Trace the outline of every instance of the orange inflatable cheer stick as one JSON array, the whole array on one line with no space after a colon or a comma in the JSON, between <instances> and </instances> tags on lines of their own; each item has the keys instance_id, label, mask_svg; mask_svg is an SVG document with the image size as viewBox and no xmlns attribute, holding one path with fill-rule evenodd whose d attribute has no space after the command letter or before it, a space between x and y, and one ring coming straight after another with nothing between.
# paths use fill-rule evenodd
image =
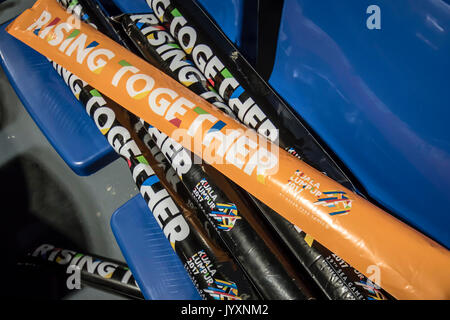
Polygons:
<instances>
[{"instance_id":1,"label":"orange inflatable cheer stick","mask_svg":"<svg viewBox=\"0 0 450 320\"><path fill-rule=\"evenodd\" d=\"M161 131L175 139L184 147L194 152L249 192L294 224L301 225L304 230L356 268L370 277L372 269L379 272L380 285L398 299L450 299L450 255L448 250L340 185L278 147L214 108L208 103L157 69L89 26L83 24L67 13L53 0L41 0L15 20L8 28L9 33L89 83L131 112L158 127ZM175 146L162 151L171 156L177 151ZM177 170L183 170L183 159L179 158Z\"/></svg>"}]
</instances>

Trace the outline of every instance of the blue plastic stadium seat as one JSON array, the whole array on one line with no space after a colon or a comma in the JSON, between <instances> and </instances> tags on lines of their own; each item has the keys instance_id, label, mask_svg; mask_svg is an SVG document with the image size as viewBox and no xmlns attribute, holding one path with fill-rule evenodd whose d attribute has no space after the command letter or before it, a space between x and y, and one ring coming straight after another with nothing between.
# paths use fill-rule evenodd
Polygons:
<instances>
[{"instance_id":1,"label":"blue plastic stadium seat","mask_svg":"<svg viewBox=\"0 0 450 320\"><path fill-rule=\"evenodd\" d=\"M196 0L208 13L214 20L231 42L235 43L239 48L240 44L243 25L243 12L244 0L228 0L224 1L210 0Z\"/></svg>"},{"instance_id":2,"label":"blue plastic stadium seat","mask_svg":"<svg viewBox=\"0 0 450 320\"><path fill-rule=\"evenodd\" d=\"M84 176L91 174L118 158L116 154L107 141L98 130L95 124L87 114L83 107L76 99L70 90L45 57L11 36L5 31L6 23L0 27L0 62L18 96L30 115L51 144L65 162L76 174Z\"/></svg>"},{"instance_id":3,"label":"blue plastic stadium seat","mask_svg":"<svg viewBox=\"0 0 450 320\"><path fill-rule=\"evenodd\" d=\"M450 132L448 122L450 115L450 94L448 78L450 73L449 55L450 51L450 12L448 4L442 1L409 1L403 0L378 2L381 12L381 30L366 28L367 8L375 2L367 0L349 1L333 1L285 0L274 69L269 82L275 89L306 121L347 166L366 189L368 194L396 215L449 248L450 244L449 226L450 222Z\"/></svg>"},{"instance_id":4,"label":"blue plastic stadium seat","mask_svg":"<svg viewBox=\"0 0 450 320\"><path fill-rule=\"evenodd\" d=\"M124 0L112 0L120 10L124 13L147 13L151 12L148 5L147 4L146 0L136 0L132 1ZM102 2L106 0L101 0Z\"/></svg>"},{"instance_id":5,"label":"blue plastic stadium seat","mask_svg":"<svg viewBox=\"0 0 450 320\"><path fill-rule=\"evenodd\" d=\"M153 300L200 300L199 295L177 255L174 252L169 242L165 237L157 222L150 211L141 195L137 195L117 210L113 215L111 219L111 227L121 250L145 298Z\"/></svg>"}]
</instances>

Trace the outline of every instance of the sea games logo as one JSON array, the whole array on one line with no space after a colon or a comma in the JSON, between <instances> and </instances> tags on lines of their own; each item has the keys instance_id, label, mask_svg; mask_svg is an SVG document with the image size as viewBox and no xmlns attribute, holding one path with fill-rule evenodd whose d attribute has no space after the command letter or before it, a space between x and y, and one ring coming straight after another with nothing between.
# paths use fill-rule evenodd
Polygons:
<instances>
[{"instance_id":1,"label":"sea games logo","mask_svg":"<svg viewBox=\"0 0 450 320\"><path fill-rule=\"evenodd\" d=\"M382 290L379 286L368 279L364 280L366 281L362 280L360 282L356 282L356 285L358 285L365 289L369 294L367 296L369 301L370 300L387 300L386 296L385 296L381 290Z\"/></svg>"},{"instance_id":2,"label":"sea games logo","mask_svg":"<svg viewBox=\"0 0 450 320\"><path fill-rule=\"evenodd\" d=\"M216 300L241 300L241 299L238 295L238 289L235 283L234 282L215 279L214 282L215 288L214 286L208 287L209 288L204 290L204 291L209 294Z\"/></svg>"},{"instance_id":3,"label":"sea games logo","mask_svg":"<svg viewBox=\"0 0 450 320\"><path fill-rule=\"evenodd\" d=\"M238 214L237 207L232 203L216 203L216 210L211 212L209 215L218 223L216 225L218 229L225 231L230 231L234 227L237 220L242 219Z\"/></svg>"},{"instance_id":4,"label":"sea games logo","mask_svg":"<svg viewBox=\"0 0 450 320\"><path fill-rule=\"evenodd\" d=\"M352 200L348 197L346 192L337 190L333 191L321 191L320 183L315 181L315 180L300 170L297 170L290 178L284 188L297 199L300 200L301 195L308 192L314 195L318 199L314 203L314 205L329 208L328 214L332 216L337 215L341 215L349 213L352 207Z\"/></svg>"},{"instance_id":5,"label":"sea games logo","mask_svg":"<svg viewBox=\"0 0 450 320\"><path fill-rule=\"evenodd\" d=\"M343 215L349 213L352 207L352 200L348 198L346 193L342 191L328 191L323 193L323 197L319 198L318 201L314 202L314 205L328 207L333 211L328 213L332 216L335 215Z\"/></svg>"},{"instance_id":6,"label":"sea games logo","mask_svg":"<svg viewBox=\"0 0 450 320\"><path fill-rule=\"evenodd\" d=\"M218 229L224 231L228 231L232 230L236 223L241 218L237 209L236 205L232 203L216 203L217 195L215 191L205 178L203 178L198 182L193 190L193 194L196 199L200 202L205 202L209 208L208 213L209 217L213 219L213 225Z\"/></svg>"},{"instance_id":7,"label":"sea games logo","mask_svg":"<svg viewBox=\"0 0 450 320\"><path fill-rule=\"evenodd\" d=\"M208 285L207 289L203 289L203 292L210 295L213 299L218 300L241 300L238 294L238 290L237 286L234 282L221 280L213 277L217 272L214 265L208 255L204 250L200 250L188 259L186 263L186 266L190 273L196 275L201 274L203 277L203 279Z\"/></svg>"}]
</instances>

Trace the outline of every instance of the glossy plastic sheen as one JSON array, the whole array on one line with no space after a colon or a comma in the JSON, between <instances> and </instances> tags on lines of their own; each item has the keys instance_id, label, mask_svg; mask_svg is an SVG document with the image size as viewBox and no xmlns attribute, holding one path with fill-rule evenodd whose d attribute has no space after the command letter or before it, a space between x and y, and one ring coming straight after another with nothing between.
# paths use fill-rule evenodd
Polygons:
<instances>
[{"instance_id":1,"label":"glossy plastic sheen","mask_svg":"<svg viewBox=\"0 0 450 320\"><path fill-rule=\"evenodd\" d=\"M111 219L111 227L122 252L145 298L152 300L200 300L200 297L192 282L188 276L181 262L174 252L171 246L145 202L141 195L137 195L126 203L115 212Z\"/></svg>"},{"instance_id":2,"label":"glossy plastic sheen","mask_svg":"<svg viewBox=\"0 0 450 320\"><path fill-rule=\"evenodd\" d=\"M243 15L243 11L244 0L228 0L224 1L210 0L196 0L208 13L215 21L229 39L238 46L240 45L240 41L243 24L242 25Z\"/></svg>"},{"instance_id":3,"label":"glossy plastic sheen","mask_svg":"<svg viewBox=\"0 0 450 320\"><path fill-rule=\"evenodd\" d=\"M84 109L74 97L71 91L46 58L21 42L9 35L5 30L7 24L0 26L0 62L18 96L31 116L53 147L72 170L79 175L86 176L102 168L117 158L117 156L106 140L99 132L95 124L86 113Z\"/></svg>"},{"instance_id":4,"label":"glossy plastic sheen","mask_svg":"<svg viewBox=\"0 0 450 320\"><path fill-rule=\"evenodd\" d=\"M269 83L306 121L347 166L367 190L368 194L395 214L447 247L450 247L450 213L450 132L448 122L450 115L450 92L449 88L450 60L450 6L441 0L351 1L327 1L285 0L275 66ZM367 7L377 3L381 11L381 30L370 30L366 27Z\"/></svg>"},{"instance_id":5,"label":"glossy plastic sheen","mask_svg":"<svg viewBox=\"0 0 450 320\"><path fill-rule=\"evenodd\" d=\"M148 13L151 11L148 6L146 2L146 0L136 0L132 1L126 0L112 0L117 7L124 13Z\"/></svg>"}]
</instances>

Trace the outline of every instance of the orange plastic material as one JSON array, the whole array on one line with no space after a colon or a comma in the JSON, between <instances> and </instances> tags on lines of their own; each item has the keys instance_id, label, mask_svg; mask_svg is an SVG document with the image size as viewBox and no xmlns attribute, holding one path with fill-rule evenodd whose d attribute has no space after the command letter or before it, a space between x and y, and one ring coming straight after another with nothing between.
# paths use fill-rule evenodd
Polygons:
<instances>
[{"instance_id":1,"label":"orange plastic material","mask_svg":"<svg viewBox=\"0 0 450 320\"><path fill-rule=\"evenodd\" d=\"M268 141L219 111L211 105L157 69L89 26L81 23L67 13L53 0L43 0L37 2L32 9L26 11L8 27L8 32L81 78L131 112L151 123L214 166L221 172L287 219L301 228L371 279L379 279L379 285L399 299L450 299L450 256L448 250L370 203ZM183 170L183 161L179 161L177 170ZM102 130L109 130L107 122Z\"/></svg>"}]
</instances>

